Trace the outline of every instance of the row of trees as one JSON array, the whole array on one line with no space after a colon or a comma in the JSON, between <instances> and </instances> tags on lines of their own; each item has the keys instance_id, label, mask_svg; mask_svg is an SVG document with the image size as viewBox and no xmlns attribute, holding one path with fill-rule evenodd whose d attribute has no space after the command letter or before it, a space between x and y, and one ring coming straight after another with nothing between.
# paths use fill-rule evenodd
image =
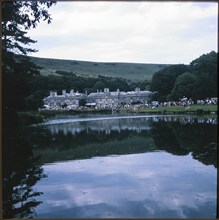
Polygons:
<instances>
[{"instance_id":1,"label":"row of trees","mask_svg":"<svg viewBox=\"0 0 219 220\"><path fill-rule=\"evenodd\" d=\"M159 101L177 100L183 97L191 98L195 100L200 99L204 99L208 97L217 97L217 59L218 53L211 51L210 53L204 54L190 63L190 65L185 65L181 64L177 65L173 65L166 67L155 73L152 79L150 87L151 91L157 91L153 98Z\"/></svg>"}]
</instances>

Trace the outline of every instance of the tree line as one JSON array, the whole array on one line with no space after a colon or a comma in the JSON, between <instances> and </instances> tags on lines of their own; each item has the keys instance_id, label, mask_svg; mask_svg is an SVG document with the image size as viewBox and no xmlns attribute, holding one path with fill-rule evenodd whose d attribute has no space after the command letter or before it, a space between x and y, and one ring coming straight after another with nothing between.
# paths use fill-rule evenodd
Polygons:
<instances>
[{"instance_id":1,"label":"tree line","mask_svg":"<svg viewBox=\"0 0 219 220\"><path fill-rule=\"evenodd\" d=\"M193 100L204 99L208 97L217 97L217 60L218 54L214 51L209 52L211 53L204 54L199 57L191 62L190 65L178 64L180 65L172 65L164 68L154 74L150 86L150 90L158 92L153 95L153 100L154 99L160 102L167 101L178 100L181 98L185 97L193 99Z\"/></svg>"},{"instance_id":2,"label":"tree line","mask_svg":"<svg viewBox=\"0 0 219 220\"><path fill-rule=\"evenodd\" d=\"M105 87L110 89L110 91L116 91L118 88L121 91L128 91L133 90L137 87L140 87L142 90L149 85L149 81L138 82L128 83L126 79L109 77L102 76L94 77L86 77L77 76L72 73L64 71L56 71L60 76L52 75L54 76L43 76L39 74L28 77L22 77L17 75L12 77L5 77L5 84L9 86L10 90L7 94L7 105L19 111L31 110L35 110L43 105L43 98L49 95L49 91L57 91L58 94L61 94L62 90L70 91L72 89L79 92L83 93L87 92L88 94L92 92L98 91L96 90L103 91Z\"/></svg>"},{"instance_id":3,"label":"tree line","mask_svg":"<svg viewBox=\"0 0 219 220\"><path fill-rule=\"evenodd\" d=\"M70 72L64 71L55 71L59 75L47 76L43 76L39 74L26 74L19 71L13 74L9 74L5 75L4 80L5 87L9 90L6 98L8 106L19 111L31 110L35 110L43 105L43 98L49 95L50 90L56 91L60 94L63 89L69 91L73 89L82 93L88 93L95 92L98 90L104 90L104 88L108 88L112 91L116 91L118 88L122 91L130 91L138 87L142 90L147 90L156 91L152 98L152 99L160 102L169 101L176 101L183 97L192 98L193 100L202 99L209 97L217 97L217 53L213 51L211 53L205 54L194 60L188 65L181 64L165 67L154 74L151 81L148 80L136 82L130 82L122 78L108 77L104 76L92 77L82 77ZM22 55L16 58L19 59L24 59Z\"/></svg>"}]
</instances>

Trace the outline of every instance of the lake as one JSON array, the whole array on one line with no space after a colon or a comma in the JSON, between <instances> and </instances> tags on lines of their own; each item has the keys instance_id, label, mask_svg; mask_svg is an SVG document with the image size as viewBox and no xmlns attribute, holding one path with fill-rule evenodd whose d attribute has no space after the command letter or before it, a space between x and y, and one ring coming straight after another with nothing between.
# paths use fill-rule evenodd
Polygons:
<instances>
[{"instance_id":1,"label":"lake","mask_svg":"<svg viewBox=\"0 0 219 220\"><path fill-rule=\"evenodd\" d=\"M115 114L109 115L84 115L60 115L52 118L42 124L27 127L15 131L11 139L10 148L3 151L3 170L5 186L3 195L4 201L4 215L10 218L15 217L56 218L216 218L217 194L217 116L211 116L201 117L189 115L126 115Z\"/></svg>"}]
</instances>

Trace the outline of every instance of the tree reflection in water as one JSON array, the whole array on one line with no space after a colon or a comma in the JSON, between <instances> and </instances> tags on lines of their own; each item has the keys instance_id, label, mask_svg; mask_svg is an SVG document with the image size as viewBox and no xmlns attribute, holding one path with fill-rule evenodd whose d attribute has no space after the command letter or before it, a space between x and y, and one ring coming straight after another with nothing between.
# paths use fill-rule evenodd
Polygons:
<instances>
[{"instance_id":1,"label":"tree reflection in water","mask_svg":"<svg viewBox=\"0 0 219 220\"><path fill-rule=\"evenodd\" d=\"M151 133L155 144L158 149L166 151L175 155L186 155L191 153L194 159L198 160L206 165L214 165L214 167L217 167L217 126L214 120L204 120L198 119L194 119L191 121L186 123L186 121L175 121L170 122L163 120L159 120L159 123L151 123ZM212 123L206 123L208 122L214 122Z\"/></svg>"},{"instance_id":2,"label":"tree reflection in water","mask_svg":"<svg viewBox=\"0 0 219 220\"><path fill-rule=\"evenodd\" d=\"M22 218L26 217L31 218L36 216L34 208L42 202L36 200L36 197L43 194L34 190L34 185L42 178L47 177L43 173L43 169L35 163L39 160L39 157L33 156L32 147L28 139L27 133L22 130L13 131L6 128L3 132L3 197L3 218Z\"/></svg>"},{"instance_id":3,"label":"tree reflection in water","mask_svg":"<svg viewBox=\"0 0 219 220\"><path fill-rule=\"evenodd\" d=\"M43 127L33 128L32 133L32 139L37 147L35 148L34 153L43 155L43 160L40 162L50 162L66 160L89 158L97 156L105 156L115 154L121 155L126 154L140 153L165 150L165 151L175 155L187 155L191 153L193 157L206 165L213 165L217 167L217 117L205 118L186 116L153 116L155 117L134 118L103 120L84 122L77 121L73 123L51 124Z\"/></svg>"}]
</instances>

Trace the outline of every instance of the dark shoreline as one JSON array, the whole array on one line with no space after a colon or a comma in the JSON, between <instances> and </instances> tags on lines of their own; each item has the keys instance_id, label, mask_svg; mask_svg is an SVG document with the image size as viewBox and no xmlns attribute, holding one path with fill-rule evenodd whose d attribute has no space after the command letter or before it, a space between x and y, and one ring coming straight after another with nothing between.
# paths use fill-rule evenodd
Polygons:
<instances>
[{"instance_id":1,"label":"dark shoreline","mask_svg":"<svg viewBox=\"0 0 219 220\"><path fill-rule=\"evenodd\" d=\"M189 109L182 106L157 107L152 109L153 108L136 109L138 110L128 109L120 109L115 112L120 113L126 113L151 114L159 114L157 115L164 114L170 114L174 115L179 114L183 114L187 115L190 114L200 116L217 116L217 105L206 105L202 106L198 105L194 105L189 108ZM57 115L71 115L86 114L90 113L95 114L112 114L112 110L110 109L99 109L97 110L93 109L90 109L86 110L63 110L49 111L51 110L43 111L35 111L19 112L17 113L19 120L19 124L23 125L27 125L41 123L51 117L53 117Z\"/></svg>"}]
</instances>

